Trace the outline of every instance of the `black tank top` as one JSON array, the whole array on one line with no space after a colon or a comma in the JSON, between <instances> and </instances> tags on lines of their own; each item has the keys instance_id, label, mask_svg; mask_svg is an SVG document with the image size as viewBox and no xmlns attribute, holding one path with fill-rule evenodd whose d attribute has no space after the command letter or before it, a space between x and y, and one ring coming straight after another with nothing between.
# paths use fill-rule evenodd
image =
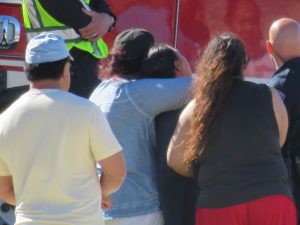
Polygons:
<instances>
[{"instance_id":1,"label":"black tank top","mask_svg":"<svg viewBox=\"0 0 300 225\"><path fill-rule=\"evenodd\" d=\"M204 156L200 163L197 176L199 191L197 203L197 208L212 208L225 207L245 202L270 195L279 194L291 196L291 192L287 174L287 170L281 155L279 141L279 132L272 103L272 98L270 89L265 85L260 85L238 79L234 79L233 85L230 91L226 96L217 114L213 125L209 132L207 145Z\"/></svg>"}]
</instances>

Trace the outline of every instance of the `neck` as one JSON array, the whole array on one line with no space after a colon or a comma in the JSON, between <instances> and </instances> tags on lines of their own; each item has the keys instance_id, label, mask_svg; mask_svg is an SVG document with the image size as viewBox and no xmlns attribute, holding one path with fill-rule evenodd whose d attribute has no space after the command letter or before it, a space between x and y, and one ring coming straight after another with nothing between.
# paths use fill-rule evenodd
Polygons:
<instances>
[{"instance_id":1,"label":"neck","mask_svg":"<svg viewBox=\"0 0 300 225\"><path fill-rule=\"evenodd\" d=\"M278 57L275 56L271 57L271 58L277 70L278 69L284 64L284 61L280 58L282 57Z\"/></svg>"},{"instance_id":2,"label":"neck","mask_svg":"<svg viewBox=\"0 0 300 225\"><path fill-rule=\"evenodd\" d=\"M274 62L276 69L279 69L284 63L282 61L278 62L279 61L276 62L275 60Z\"/></svg>"},{"instance_id":3,"label":"neck","mask_svg":"<svg viewBox=\"0 0 300 225\"><path fill-rule=\"evenodd\" d=\"M30 89L59 89L64 90L64 89L58 80L53 80L48 79L44 80L36 81L31 81L30 84Z\"/></svg>"}]
</instances>

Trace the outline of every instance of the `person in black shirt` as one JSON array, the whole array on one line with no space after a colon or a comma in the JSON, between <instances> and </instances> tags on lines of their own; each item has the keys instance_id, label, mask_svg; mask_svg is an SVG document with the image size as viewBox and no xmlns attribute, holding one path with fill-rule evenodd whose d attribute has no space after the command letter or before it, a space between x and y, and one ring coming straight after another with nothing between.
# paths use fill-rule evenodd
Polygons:
<instances>
[{"instance_id":1,"label":"person in black shirt","mask_svg":"<svg viewBox=\"0 0 300 225\"><path fill-rule=\"evenodd\" d=\"M299 24L297 21L287 18L283 18L274 22L271 26L269 32L269 39L267 42L267 48L271 58L275 65L277 70L270 81L269 86L276 88L279 92L284 102L288 112L289 118L289 127L287 139L282 149L282 153L288 167L293 186L293 193L298 212L298 219L300 215L300 118L300 93L299 89L300 81L300 31Z\"/></svg>"},{"instance_id":2,"label":"person in black shirt","mask_svg":"<svg viewBox=\"0 0 300 225\"><path fill-rule=\"evenodd\" d=\"M193 179L176 174L166 163L166 151L172 135L174 131L180 114L183 109L179 109L162 113L155 118L156 147L157 151L158 169L158 188L161 208L164 218L164 225L194 225L194 219L196 199L196 185ZM191 68L183 55L175 49L165 44L157 44L150 48L149 52L141 67L143 75L150 78L171 78L185 76L192 76Z\"/></svg>"}]
</instances>

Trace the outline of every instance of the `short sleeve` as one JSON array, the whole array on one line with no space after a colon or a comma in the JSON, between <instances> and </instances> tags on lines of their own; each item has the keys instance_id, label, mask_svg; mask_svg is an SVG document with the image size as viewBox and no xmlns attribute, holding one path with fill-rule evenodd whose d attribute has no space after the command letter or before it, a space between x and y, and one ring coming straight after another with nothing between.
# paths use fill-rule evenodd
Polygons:
<instances>
[{"instance_id":1,"label":"short sleeve","mask_svg":"<svg viewBox=\"0 0 300 225\"><path fill-rule=\"evenodd\" d=\"M11 176L11 175L8 168L6 163L1 159L3 158L0 158L0 176Z\"/></svg>"},{"instance_id":2,"label":"short sleeve","mask_svg":"<svg viewBox=\"0 0 300 225\"><path fill-rule=\"evenodd\" d=\"M121 151L122 149L121 145L119 143L115 137L105 116L101 110L95 105L94 105L91 112L90 129L90 145L92 153L96 161L102 160L111 156Z\"/></svg>"}]
</instances>

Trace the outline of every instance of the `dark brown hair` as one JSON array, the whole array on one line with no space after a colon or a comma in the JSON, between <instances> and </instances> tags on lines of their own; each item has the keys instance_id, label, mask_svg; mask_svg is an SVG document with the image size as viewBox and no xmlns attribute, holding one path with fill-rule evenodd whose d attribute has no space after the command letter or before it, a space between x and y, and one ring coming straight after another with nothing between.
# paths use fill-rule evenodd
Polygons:
<instances>
[{"instance_id":1,"label":"dark brown hair","mask_svg":"<svg viewBox=\"0 0 300 225\"><path fill-rule=\"evenodd\" d=\"M149 50L148 54L141 64L141 73L147 78L174 78L176 74L176 69L175 64L176 60L179 60L177 53L177 50L173 48L167 44L154 44Z\"/></svg>"},{"instance_id":2,"label":"dark brown hair","mask_svg":"<svg viewBox=\"0 0 300 225\"><path fill-rule=\"evenodd\" d=\"M216 114L228 92L232 86L232 81L234 77L242 78L242 72L247 62L247 58L244 46L240 39L236 36L232 34L222 34L213 38L208 45L202 57L199 61L196 67L196 71L197 75L194 81L193 87L193 91L195 102L195 106L193 114L192 122L188 137L188 148L184 158L186 162L196 165L202 159L207 141L209 132L213 124Z\"/></svg>"},{"instance_id":3,"label":"dark brown hair","mask_svg":"<svg viewBox=\"0 0 300 225\"><path fill-rule=\"evenodd\" d=\"M58 80L62 75L66 64L70 61L68 57L61 60L56 61L37 64L26 64L25 67L25 73L29 81L38 81L46 79L51 79Z\"/></svg>"}]
</instances>

